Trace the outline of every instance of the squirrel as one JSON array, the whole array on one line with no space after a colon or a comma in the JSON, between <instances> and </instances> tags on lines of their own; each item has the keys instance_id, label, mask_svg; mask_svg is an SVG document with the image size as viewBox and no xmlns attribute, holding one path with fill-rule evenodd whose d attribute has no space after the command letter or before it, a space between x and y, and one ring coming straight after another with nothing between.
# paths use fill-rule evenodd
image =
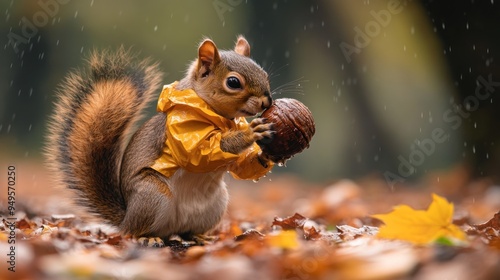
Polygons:
<instances>
[{"instance_id":1,"label":"squirrel","mask_svg":"<svg viewBox=\"0 0 500 280\"><path fill-rule=\"evenodd\" d=\"M58 99L50 122L46 152L49 167L59 182L76 192L76 202L126 234L139 238L168 238L174 234L186 238L201 235L214 228L221 220L228 204L228 193L223 176L229 171L238 179L258 179L270 170L273 165L256 143L270 141L274 135L273 124L257 116L249 124L244 117L253 117L272 105L268 74L250 56L250 44L240 34L233 50L219 50L211 39L204 39L199 45L197 58L190 65L183 79L164 87L158 102L158 112L134 132L133 128L140 119L147 104L153 99L163 77L158 64L148 59L139 60L122 46L118 51L94 51L90 56L88 69L76 70L69 74L57 90Z\"/></svg>"}]
</instances>

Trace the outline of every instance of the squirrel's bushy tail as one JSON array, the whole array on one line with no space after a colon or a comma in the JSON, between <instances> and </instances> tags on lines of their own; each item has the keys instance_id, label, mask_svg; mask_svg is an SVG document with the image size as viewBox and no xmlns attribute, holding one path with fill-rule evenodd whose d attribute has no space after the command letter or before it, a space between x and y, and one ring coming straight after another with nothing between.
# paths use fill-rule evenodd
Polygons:
<instances>
[{"instance_id":1,"label":"squirrel's bushy tail","mask_svg":"<svg viewBox=\"0 0 500 280\"><path fill-rule=\"evenodd\" d=\"M153 97L161 82L161 75L158 65L147 60L136 61L133 55L122 47L115 54L109 51L95 52L90 56L88 69L78 70L68 75L58 90L58 99L50 123L46 153L50 168L58 180L68 188L76 190L78 203L117 226L121 223L125 214L126 204L120 189L120 166L125 147L134 125L141 116L142 110Z\"/></svg>"}]
</instances>

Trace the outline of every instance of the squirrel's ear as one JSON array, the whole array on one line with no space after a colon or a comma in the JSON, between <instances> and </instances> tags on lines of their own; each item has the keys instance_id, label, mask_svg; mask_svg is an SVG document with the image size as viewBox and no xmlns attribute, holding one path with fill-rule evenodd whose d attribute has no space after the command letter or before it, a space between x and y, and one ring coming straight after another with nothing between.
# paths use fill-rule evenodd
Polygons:
<instances>
[{"instance_id":1,"label":"squirrel's ear","mask_svg":"<svg viewBox=\"0 0 500 280\"><path fill-rule=\"evenodd\" d=\"M218 64L220 60L220 57L216 46L214 42L209 39L205 39L200 45L198 52L198 70L202 69L202 76L207 76L212 69L214 65Z\"/></svg>"},{"instance_id":2,"label":"squirrel's ear","mask_svg":"<svg viewBox=\"0 0 500 280\"><path fill-rule=\"evenodd\" d=\"M250 57L250 46L247 40L241 35L239 35L237 41L235 45L234 51L239 54L248 57Z\"/></svg>"}]
</instances>

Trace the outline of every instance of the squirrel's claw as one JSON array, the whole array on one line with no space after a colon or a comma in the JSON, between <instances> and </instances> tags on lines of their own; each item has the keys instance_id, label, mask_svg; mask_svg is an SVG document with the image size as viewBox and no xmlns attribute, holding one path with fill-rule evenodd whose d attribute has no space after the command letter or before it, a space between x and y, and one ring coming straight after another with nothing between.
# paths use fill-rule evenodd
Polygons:
<instances>
[{"instance_id":1,"label":"squirrel's claw","mask_svg":"<svg viewBox=\"0 0 500 280\"><path fill-rule=\"evenodd\" d=\"M252 128L254 135L254 140L258 142L259 143L264 143L262 144L268 143L273 139L275 132L274 130L273 132L274 124L275 123L268 123L268 120L265 118L256 118L250 123L250 127Z\"/></svg>"}]
</instances>

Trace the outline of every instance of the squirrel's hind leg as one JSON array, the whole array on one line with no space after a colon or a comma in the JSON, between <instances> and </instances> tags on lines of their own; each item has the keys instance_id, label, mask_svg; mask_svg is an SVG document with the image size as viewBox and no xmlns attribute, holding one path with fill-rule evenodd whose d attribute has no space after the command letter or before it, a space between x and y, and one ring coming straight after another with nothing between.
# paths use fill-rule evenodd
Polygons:
<instances>
[{"instance_id":1,"label":"squirrel's hind leg","mask_svg":"<svg viewBox=\"0 0 500 280\"><path fill-rule=\"evenodd\" d=\"M174 227L164 227L170 223L163 223L163 228L158 228L158 220L167 219L175 216L175 211L169 187L163 175L150 168L145 168L135 175L129 183L132 187L128 187L128 196L127 211L124 219L120 227L123 232L131 234L136 237L159 237L164 239L175 233Z\"/></svg>"}]
</instances>

